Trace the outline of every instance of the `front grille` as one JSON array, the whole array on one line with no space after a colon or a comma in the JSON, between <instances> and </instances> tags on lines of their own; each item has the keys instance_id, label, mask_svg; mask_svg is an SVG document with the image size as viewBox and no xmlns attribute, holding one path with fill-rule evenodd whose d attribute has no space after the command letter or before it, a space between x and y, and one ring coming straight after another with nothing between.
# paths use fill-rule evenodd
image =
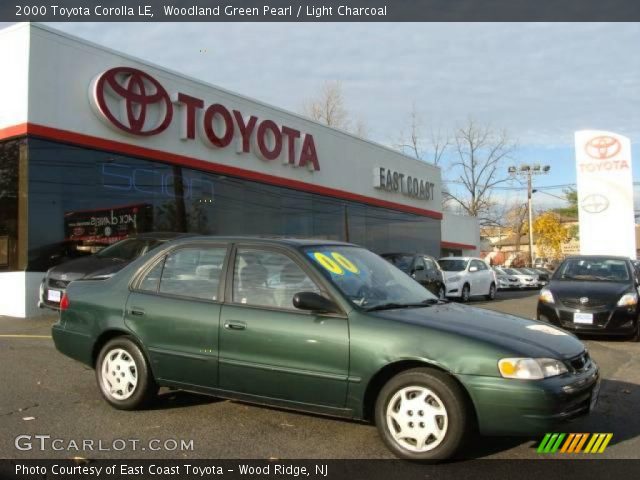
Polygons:
<instances>
[{"instance_id":1,"label":"front grille","mask_svg":"<svg viewBox=\"0 0 640 480\"><path fill-rule=\"evenodd\" d=\"M590 299L585 303L581 303L579 298L567 298L559 300L567 307L577 309L592 309L605 307L608 304L604 301L595 299Z\"/></svg>"},{"instance_id":2,"label":"front grille","mask_svg":"<svg viewBox=\"0 0 640 480\"><path fill-rule=\"evenodd\" d=\"M591 360L588 352L585 350L583 353L569 360L568 362L574 371L577 373L587 370L591 365Z\"/></svg>"},{"instance_id":3,"label":"front grille","mask_svg":"<svg viewBox=\"0 0 640 480\"><path fill-rule=\"evenodd\" d=\"M68 281L61 280L55 279L49 279L49 287L62 289L66 289L66 288L70 282Z\"/></svg>"}]
</instances>

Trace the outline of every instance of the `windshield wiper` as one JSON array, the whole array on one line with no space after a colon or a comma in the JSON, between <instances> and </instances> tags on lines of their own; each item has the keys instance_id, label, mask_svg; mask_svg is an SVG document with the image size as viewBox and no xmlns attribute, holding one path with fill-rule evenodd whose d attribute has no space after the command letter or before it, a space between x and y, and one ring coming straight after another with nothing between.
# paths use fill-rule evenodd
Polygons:
<instances>
[{"instance_id":1,"label":"windshield wiper","mask_svg":"<svg viewBox=\"0 0 640 480\"><path fill-rule=\"evenodd\" d=\"M397 303L386 303L374 306L366 309L366 311L372 311L392 309L407 308L420 308L430 306L430 303L425 303L431 301L431 299L426 300L428 301L417 303L403 303L405 304Z\"/></svg>"}]
</instances>

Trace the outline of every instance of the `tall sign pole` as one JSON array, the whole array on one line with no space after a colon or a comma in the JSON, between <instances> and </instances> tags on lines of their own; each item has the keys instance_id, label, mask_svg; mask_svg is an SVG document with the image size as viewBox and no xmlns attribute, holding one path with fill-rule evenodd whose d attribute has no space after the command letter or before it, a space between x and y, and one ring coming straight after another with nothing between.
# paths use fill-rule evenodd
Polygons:
<instances>
[{"instance_id":1,"label":"tall sign pole","mask_svg":"<svg viewBox=\"0 0 640 480\"><path fill-rule=\"evenodd\" d=\"M575 139L580 243L580 253L584 255L617 255L636 258L634 203L631 152L631 146L629 138L611 132L586 130L575 132Z\"/></svg>"}]
</instances>

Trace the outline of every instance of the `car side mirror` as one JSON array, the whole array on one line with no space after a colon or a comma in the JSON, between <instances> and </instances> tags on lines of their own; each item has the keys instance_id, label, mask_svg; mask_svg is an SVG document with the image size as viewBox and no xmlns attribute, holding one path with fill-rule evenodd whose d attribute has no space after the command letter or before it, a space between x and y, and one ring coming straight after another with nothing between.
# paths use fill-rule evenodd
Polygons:
<instances>
[{"instance_id":1,"label":"car side mirror","mask_svg":"<svg viewBox=\"0 0 640 480\"><path fill-rule=\"evenodd\" d=\"M425 270L425 269L424 265L416 265L414 269L414 271L421 271Z\"/></svg>"},{"instance_id":2,"label":"car side mirror","mask_svg":"<svg viewBox=\"0 0 640 480\"><path fill-rule=\"evenodd\" d=\"M340 313L340 309L333 301L314 292L298 292L293 297L293 306L298 309L321 313Z\"/></svg>"},{"instance_id":3,"label":"car side mirror","mask_svg":"<svg viewBox=\"0 0 640 480\"><path fill-rule=\"evenodd\" d=\"M469 268L469 272L474 272L478 271L478 268L476 266L472 266Z\"/></svg>"}]
</instances>

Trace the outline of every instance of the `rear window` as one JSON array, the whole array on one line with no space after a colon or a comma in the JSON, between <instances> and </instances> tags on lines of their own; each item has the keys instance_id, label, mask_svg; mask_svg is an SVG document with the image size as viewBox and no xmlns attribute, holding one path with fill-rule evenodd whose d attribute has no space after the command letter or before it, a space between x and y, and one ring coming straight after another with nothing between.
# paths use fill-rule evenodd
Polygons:
<instances>
[{"instance_id":1,"label":"rear window","mask_svg":"<svg viewBox=\"0 0 640 480\"><path fill-rule=\"evenodd\" d=\"M381 256L382 257L404 272L409 272L413 261L413 255L397 254L386 254Z\"/></svg>"},{"instance_id":2,"label":"rear window","mask_svg":"<svg viewBox=\"0 0 640 480\"><path fill-rule=\"evenodd\" d=\"M593 259L576 258L565 260L562 264L556 271L553 277L554 280L583 281L598 281L621 282L629 281L630 277L629 270L625 261L620 259L597 258Z\"/></svg>"}]
</instances>

